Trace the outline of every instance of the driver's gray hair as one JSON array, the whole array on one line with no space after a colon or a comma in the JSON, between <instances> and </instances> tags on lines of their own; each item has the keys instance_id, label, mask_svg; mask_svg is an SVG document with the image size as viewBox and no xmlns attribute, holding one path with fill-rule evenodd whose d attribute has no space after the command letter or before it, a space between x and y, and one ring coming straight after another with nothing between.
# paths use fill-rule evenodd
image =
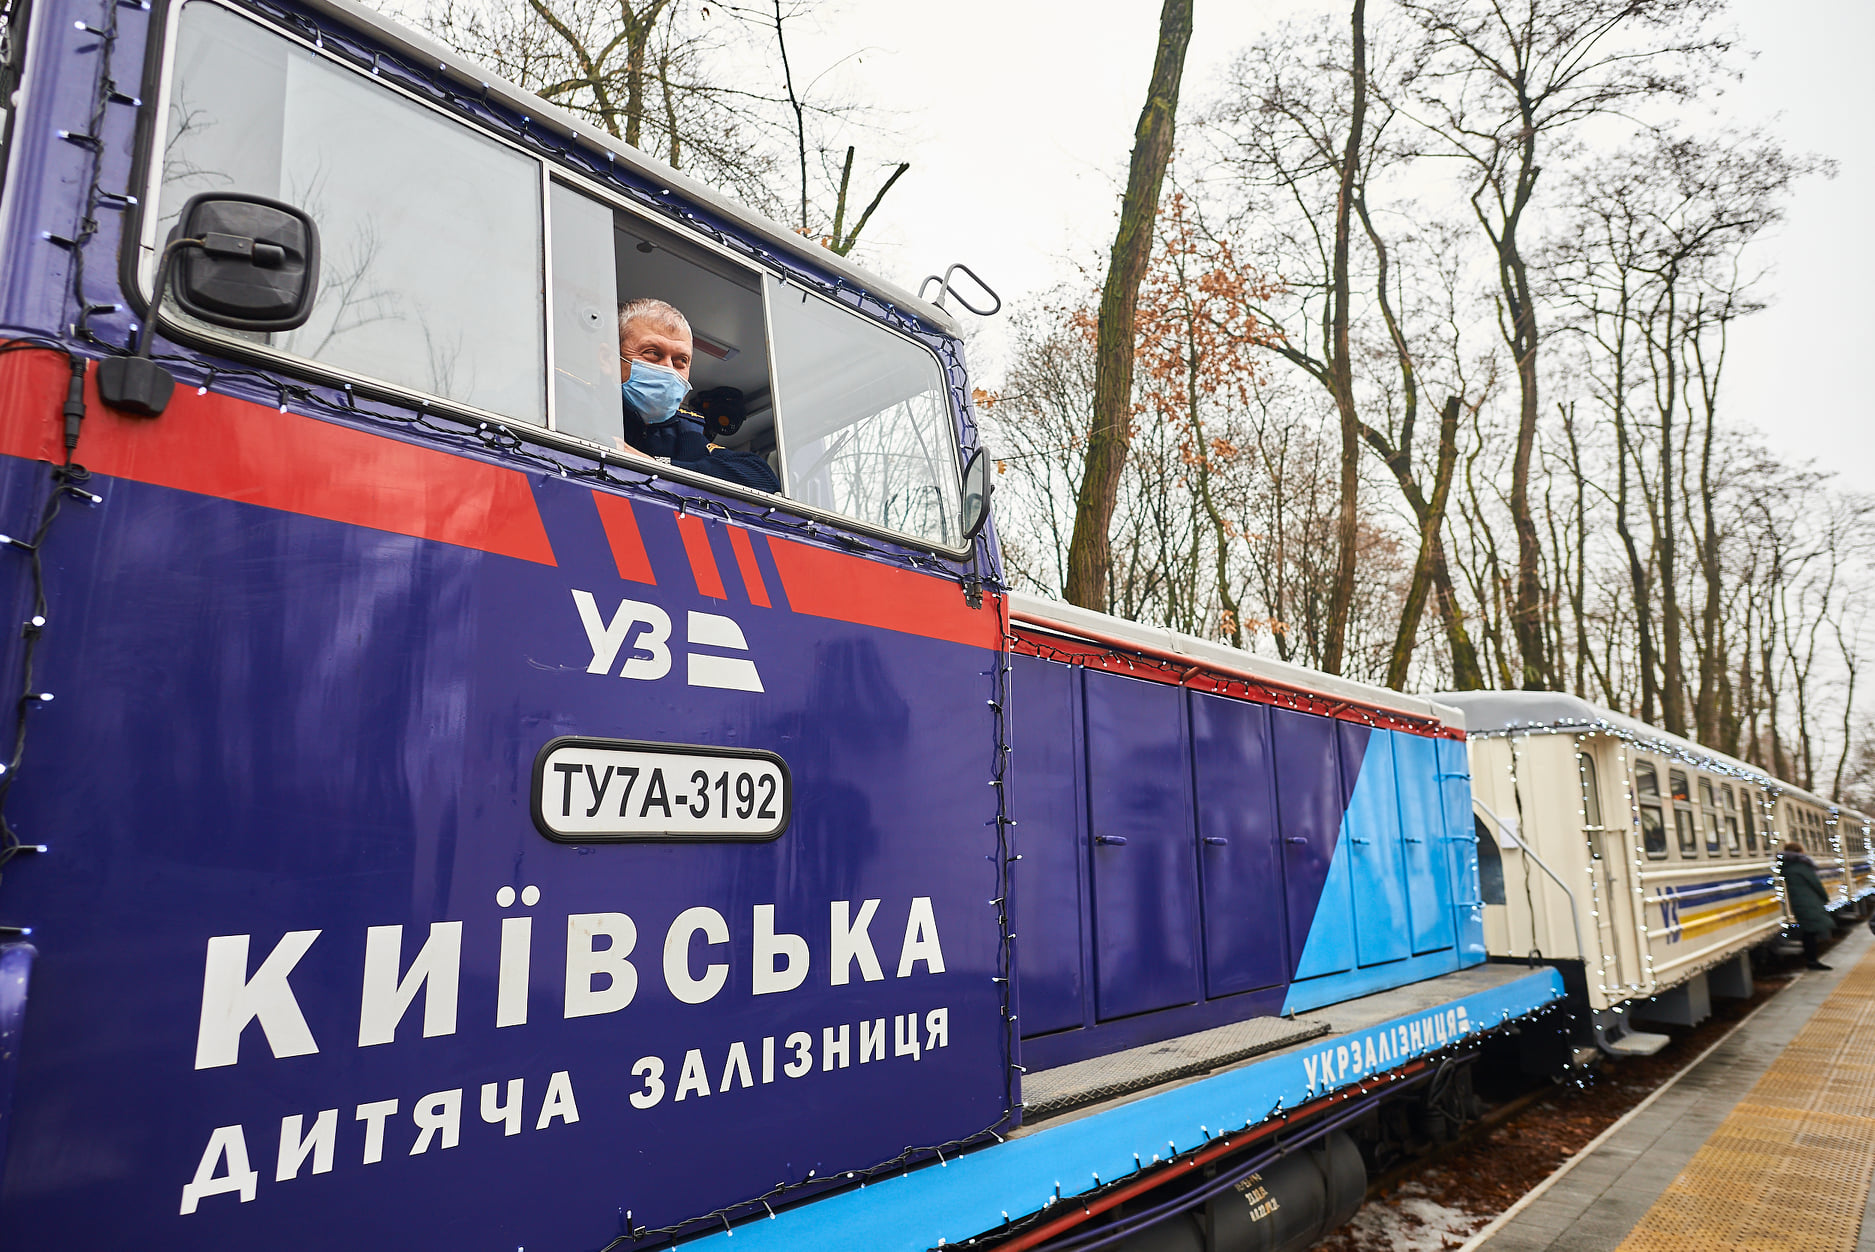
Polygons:
<instances>
[{"instance_id":1,"label":"driver's gray hair","mask_svg":"<svg viewBox=\"0 0 1875 1252\"><path fill-rule=\"evenodd\" d=\"M638 298L625 303L618 311L618 332L621 338L626 334L631 324L636 321L648 321L664 328L681 330L686 337L691 335L690 326L684 314L672 304L656 298Z\"/></svg>"}]
</instances>

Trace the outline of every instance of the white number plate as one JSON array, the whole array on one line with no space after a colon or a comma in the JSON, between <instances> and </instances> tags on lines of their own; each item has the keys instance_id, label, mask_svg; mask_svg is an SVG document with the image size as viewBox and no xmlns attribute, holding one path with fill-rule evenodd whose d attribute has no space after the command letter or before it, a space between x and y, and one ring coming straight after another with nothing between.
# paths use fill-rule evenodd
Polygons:
<instances>
[{"instance_id":1,"label":"white number plate","mask_svg":"<svg viewBox=\"0 0 1875 1252\"><path fill-rule=\"evenodd\" d=\"M564 737L551 740L537 757L532 788L535 824L547 838L572 842L652 840L769 840L785 831L791 811L791 779L785 762L774 753L693 745L670 745L618 740Z\"/></svg>"}]
</instances>

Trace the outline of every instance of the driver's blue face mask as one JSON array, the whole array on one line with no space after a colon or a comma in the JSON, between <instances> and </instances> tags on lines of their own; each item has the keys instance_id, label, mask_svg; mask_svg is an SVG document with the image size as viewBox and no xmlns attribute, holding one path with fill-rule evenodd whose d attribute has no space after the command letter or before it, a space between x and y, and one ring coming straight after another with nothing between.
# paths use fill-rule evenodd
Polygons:
<instances>
[{"instance_id":1,"label":"driver's blue face mask","mask_svg":"<svg viewBox=\"0 0 1875 1252\"><path fill-rule=\"evenodd\" d=\"M624 402L648 425L661 425L675 417L680 405L690 389L688 381L672 370L635 359L630 362L629 376L620 383Z\"/></svg>"}]
</instances>

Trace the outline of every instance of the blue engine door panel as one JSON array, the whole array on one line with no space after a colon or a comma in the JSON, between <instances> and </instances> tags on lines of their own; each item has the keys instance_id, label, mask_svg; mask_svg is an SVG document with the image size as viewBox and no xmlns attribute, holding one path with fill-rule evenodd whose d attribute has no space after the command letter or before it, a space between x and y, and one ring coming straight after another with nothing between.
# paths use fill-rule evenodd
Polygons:
<instances>
[{"instance_id":1,"label":"blue engine door panel","mask_svg":"<svg viewBox=\"0 0 1875 1252\"><path fill-rule=\"evenodd\" d=\"M1452 879L1444 849L1446 841L1439 779L1438 740L1411 734L1391 733L1408 896L1412 952L1417 955L1453 947Z\"/></svg>"},{"instance_id":2,"label":"blue engine door panel","mask_svg":"<svg viewBox=\"0 0 1875 1252\"><path fill-rule=\"evenodd\" d=\"M1026 656L1012 658L1011 688L1016 694L1013 702L1012 803L1017 826L1015 844L1022 857L1014 872L1014 908L1017 919L1018 1018L1024 1035L1037 1035L1086 1023L1083 973L1086 842L1082 828L1082 793L1075 767L1076 737L1067 731L1075 724L1076 671L1070 666Z\"/></svg>"},{"instance_id":3,"label":"blue engine door panel","mask_svg":"<svg viewBox=\"0 0 1875 1252\"><path fill-rule=\"evenodd\" d=\"M1290 960L1300 962L1318 909L1325 907L1345 918L1351 904L1342 891L1333 902L1323 898L1340 833L1345 795L1338 766L1336 723L1327 717L1274 707L1270 714L1277 782L1278 824L1282 845L1282 861ZM1351 967L1338 959L1310 973L1334 973Z\"/></svg>"},{"instance_id":4,"label":"blue engine door panel","mask_svg":"<svg viewBox=\"0 0 1875 1252\"><path fill-rule=\"evenodd\" d=\"M1483 908L1466 744L1460 740L1444 739L1436 741L1446 849L1453 890L1454 920L1459 960L1464 964L1475 964L1486 959L1483 925Z\"/></svg>"},{"instance_id":5,"label":"blue engine door panel","mask_svg":"<svg viewBox=\"0 0 1875 1252\"><path fill-rule=\"evenodd\" d=\"M1195 920L1199 906L1182 689L1089 670L1085 674L1097 1002L1099 1018L1108 1019L1196 1001L1200 994Z\"/></svg>"},{"instance_id":6,"label":"blue engine door panel","mask_svg":"<svg viewBox=\"0 0 1875 1252\"><path fill-rule=\"evenodd\" d=\"M1286 948L1282 872L1267 706L1193 692L1191 702L1194 771L1205 930L1205 989L1211 998L1282 983L1291 968Z\"/></svg>"},{"instance_id":7,"label":"blue engine door panel","mask_svg":"<svg viewBox=\"0 0 1875 1252\"><path fill-rule=\"evenodd\" d=\"M1393 732L1374 731L1347 721L1337 724L1342 745L1341 764L1349 798L1346 820L1349 846L1357 958L1362 967L1404 959L1409 953L1408 921L1392 748ZM1367 745L1363 754L1357 746L1364 737Z\"/></svg>"}]
</instances>

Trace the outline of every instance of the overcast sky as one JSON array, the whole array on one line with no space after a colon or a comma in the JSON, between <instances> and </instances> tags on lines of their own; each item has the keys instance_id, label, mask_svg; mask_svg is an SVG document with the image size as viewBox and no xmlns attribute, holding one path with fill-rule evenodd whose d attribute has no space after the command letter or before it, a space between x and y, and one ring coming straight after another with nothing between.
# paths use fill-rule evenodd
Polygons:
<instances>
[{"instance_id":1,"label":"overcast sky","mask_svg":"<svg viewBox=\"0 0 1875 1252\"><path fill-rule=\"evenodd\" d=\"M862 158L911 160L913 166L873 221L871 263L908 286L954 259L970 263L1010 301L1019 301L1070 275L1073 262L1103 262L1155 46L1158 6L1150 0L951 0L935 7L892 0L847 0L802 51L803 60L867 49L843 69L855 96L896 107L898 138L860 141ZM1736 331L1726 404L1733 420L1755 423L1782 455L1833 469L1851 489L1875 489L1875 441L1862 359L1875 329L1875 271L1865 223L1875 186L1875 162L1865 130L1864 59L1875 38L1875 7L1864 0L1734 0L1733 16L1744 46L1757 54L1720 107L1739 122L1773 124L1790 148L1829 155L1841 164L1837 178L1801 183L1777 235L1760 243L1757 260L1773 269L1768 289L1776 303ZM1205 96L1234 52L1283 17L1345 9L1315 0L1199 0L1184 84L1188 103Z\"/></svg>"}]
</instances>

